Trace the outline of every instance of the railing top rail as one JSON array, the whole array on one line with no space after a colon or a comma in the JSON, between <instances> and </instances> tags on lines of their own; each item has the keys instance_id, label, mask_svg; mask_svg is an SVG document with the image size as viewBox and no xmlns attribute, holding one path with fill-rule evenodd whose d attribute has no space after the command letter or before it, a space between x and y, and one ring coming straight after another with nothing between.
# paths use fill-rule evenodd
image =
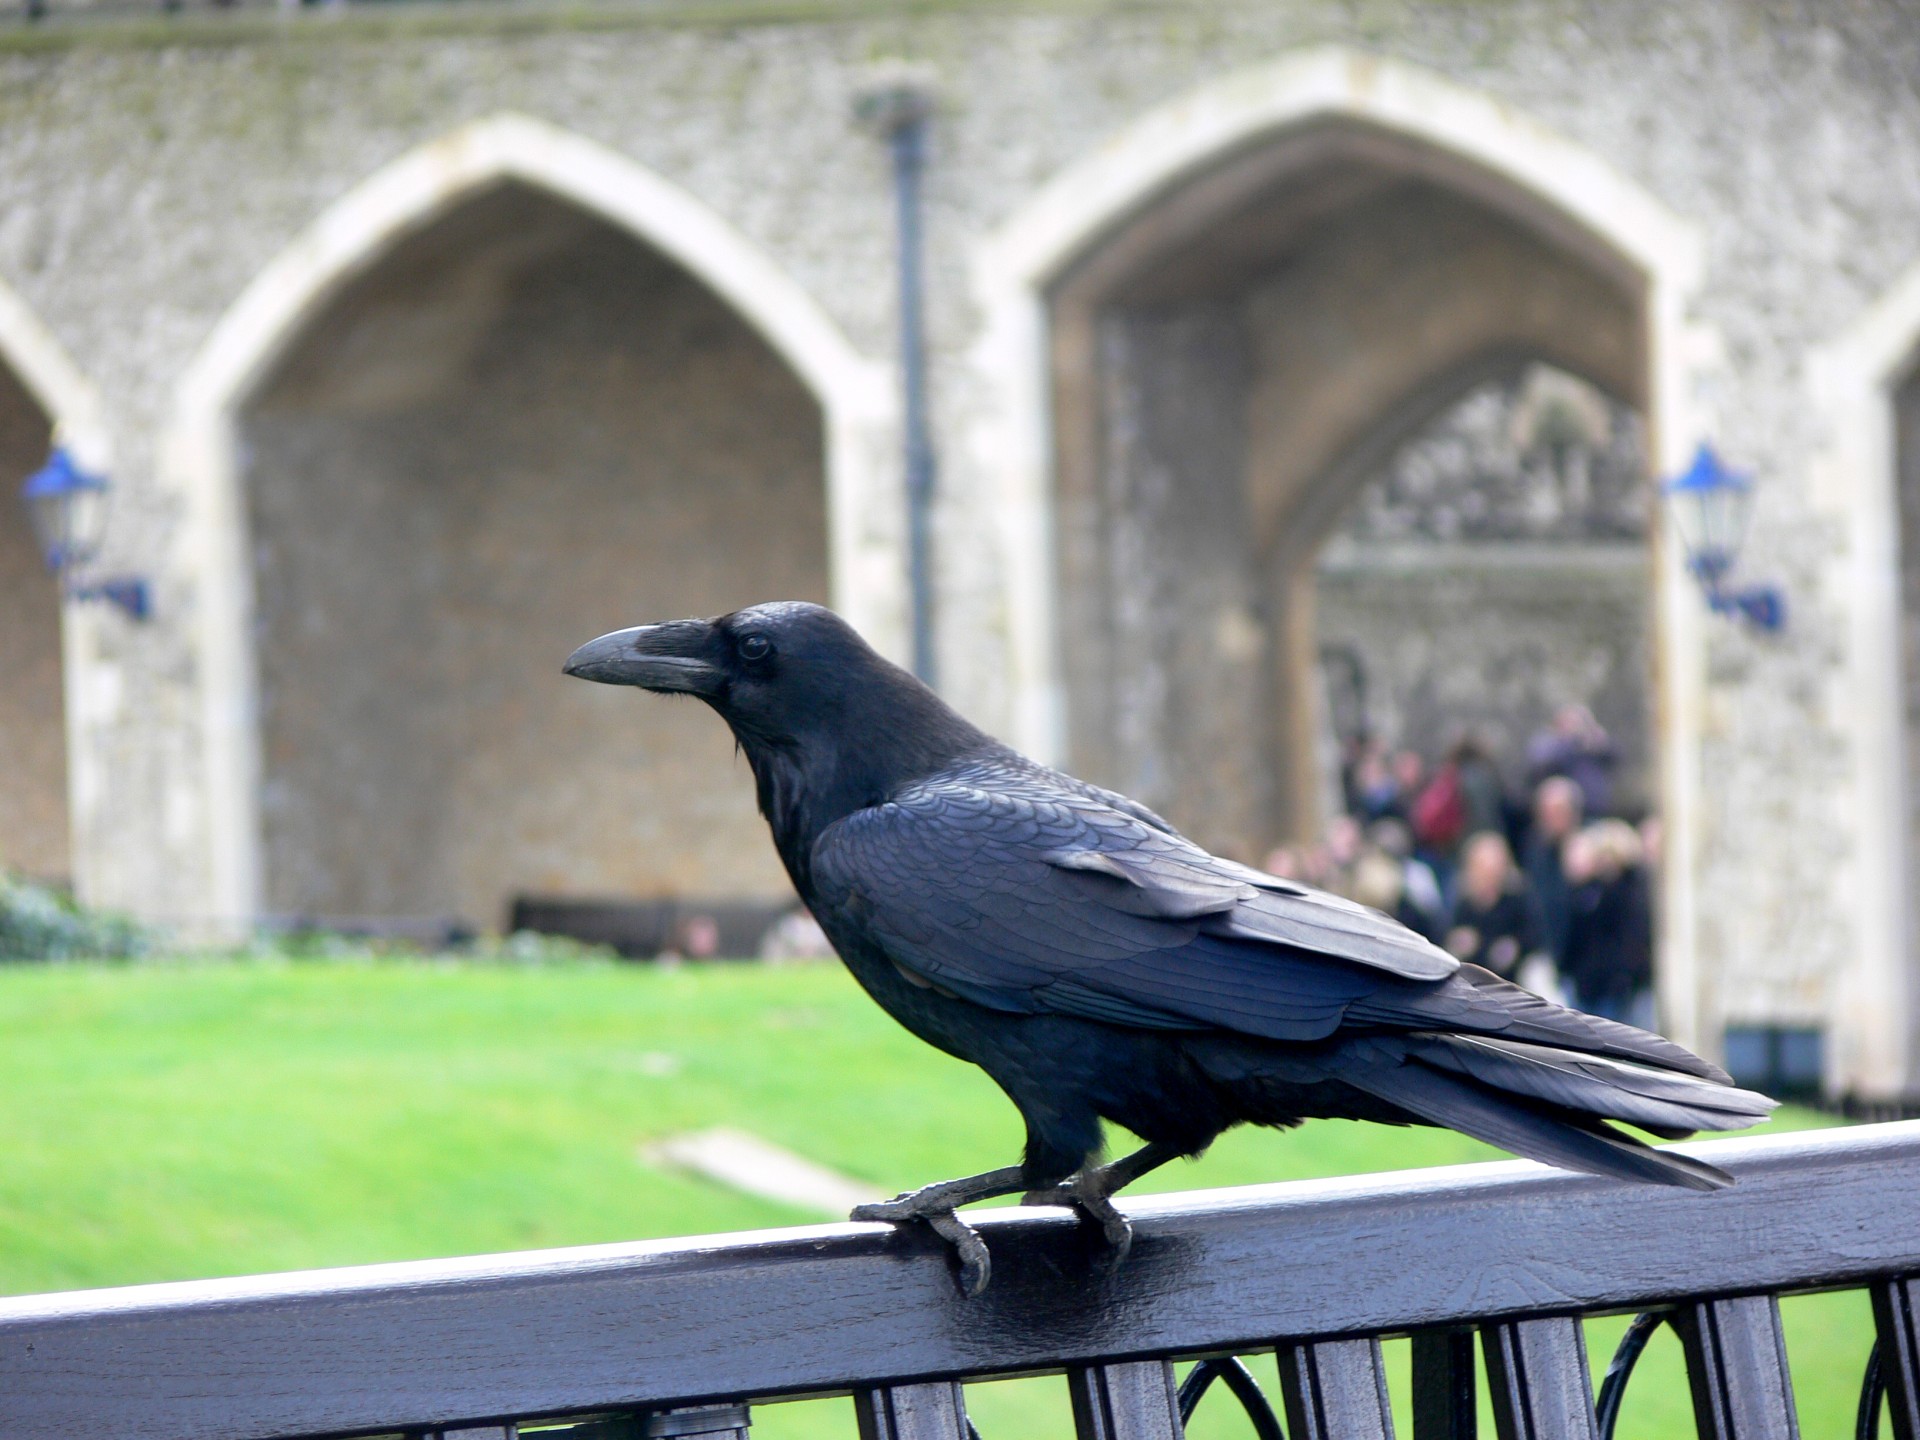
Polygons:
<instances>
[{"instance_id":1,"label":"railing top rail","mask_svg":"<svg viewBox=\"0 0 1920 1440\"><path fill-rule=\"evenodd\" d=\"M706 1399L827 1392L875 1382L1046 1369L1080 1361L1260 1348L1282 1338L1386 1332L1494 1318L1643 1307L1687 1296L1817 1288L1920 1270L1920 1121L1687 1146L1739 1177L1734 1189L1706 1195L1569 1175L1515 1162L1138 1199L1127 1206L1138 1233L1132 1256L1109 1276L1085 1233L1062 1212L1006 1211L978 1217L997 1260L991 1289L971 1302L956 1293L944 1251L929 1237L874 1225L840 1225L0 1300L0 1432L13 1440L69 1440L74 1434L132 1432L148 1440L237 1440L425 1427L461 1420L637 1408Z\"/></svg>"}]
</instances>

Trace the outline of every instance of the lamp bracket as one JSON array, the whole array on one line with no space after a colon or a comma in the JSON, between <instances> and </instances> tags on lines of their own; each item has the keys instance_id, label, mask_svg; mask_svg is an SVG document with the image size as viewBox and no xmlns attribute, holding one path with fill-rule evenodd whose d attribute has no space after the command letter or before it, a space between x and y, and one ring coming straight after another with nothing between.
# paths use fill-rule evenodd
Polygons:
<instances>
[{"instance_id":1,"label":"lamp bracket","mask_svg":"<svg viewBox=\"0 0 1920 1440\"><path fill-rule=\"evenodd\" d=\"M152 612L150 587L144 579L133 577L115 577L94 582L69 584L65 589L66 598L72 601L104 601L118 608L136 622L148 620Z\"/></svg>"}]
</instances>

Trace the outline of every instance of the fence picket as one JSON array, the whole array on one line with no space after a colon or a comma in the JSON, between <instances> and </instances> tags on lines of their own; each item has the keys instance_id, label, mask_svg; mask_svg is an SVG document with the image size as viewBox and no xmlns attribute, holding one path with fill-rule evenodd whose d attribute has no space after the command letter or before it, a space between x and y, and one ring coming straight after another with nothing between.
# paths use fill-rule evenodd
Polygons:
<instances>
[{"instance_id":1,"label":"fence picket","mask_svg":"<svg viewBox=\"0 0 1920 1440\"><path fill-rule=\"evenodd\" d=\"M1575 1318L1555 1318L1488 1325L1480 1331L1498 1440L1599 1440L1593 1393L1582 1328Z\"/></svg>"},{"instance_id":2,"label":"fence picket","mask_svg":"<svg viewBox=\"0 0 1920 1440\"><path fill-rule=\"evenodd\" d=\"M867 1389L856 1392L856 1413L860 1440L968 1440L969 1429L961 1386L956 1382L944 1381Z\"/></svg>"},{"instance_id":3,"label":"fence picket","mask_svg":"<svg viewBox=\"0 0 1920 1440\"><path fill-rule=\"evenodd\" d=\"M1379 1340L1356 1339L1281 1346L1278 1357L1289 1440L1393 1440L1394 1433Z\"/></svg>"},{"instance_id":4,"label":"fence picket","mask_svg":"<svg viewBox=\"0 0 1920 1440\"><path fill-rule=\"evenodd\" d=\"M1704 1440L1798 1440L1799 1433L1777 1300L1771 1295L1754 1295L1680 1306L1673 1319L1683 1343L1694 1404L1697 1434Z\"/></svg>"},{"instance_id":5,"label":"fence picket","mask_svg":"<svg viewBox=\"0 0 1920 1440\"><path fill-rule=\"evenodd\" d=\"M1413 1440L1476 1440L1477 1424L1473 1332L1469 1330L1421 1331L1412 1336Z\"/></svg>"},{"instance_id":6,"label":"fence picket","mask_svg":"<svg viewBox=\"0 0 1920 1440\"><path fill-rule=\"evenodd\" d=\"M1068 1372L1073 1414L1078 1440L1182 1440L1183 1433L1172 1364L1163 1360L1075 1368Z\"/></svg>"}]
</instances>

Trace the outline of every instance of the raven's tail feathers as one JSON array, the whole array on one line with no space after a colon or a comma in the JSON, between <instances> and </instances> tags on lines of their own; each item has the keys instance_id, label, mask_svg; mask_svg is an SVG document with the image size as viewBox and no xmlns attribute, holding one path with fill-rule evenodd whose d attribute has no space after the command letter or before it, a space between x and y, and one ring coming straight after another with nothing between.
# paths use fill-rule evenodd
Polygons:
<instances>
[{"instance_id":1,"label":"raven's tail feathers","mask_svg":"<svg viewBox=\"0 0 1920 1440\"><path fill-rule=\"evenodd\" d=\"M1763 1120L1776 1103L1754 1092L1590 1055L1513 1042L1458 1035L1416 1034L1397 1042L1364 1045L1365 1058L1341 1075L1346 1082L1429 1123L1461 1131L1520 1156L1583 1172L1708 1190L1732 1184L1731 1177L1711 1165L1649 1145L1604 1123L1615 1119L1665 1136L1743 1128Z\"/></svg>"}]
</instances>

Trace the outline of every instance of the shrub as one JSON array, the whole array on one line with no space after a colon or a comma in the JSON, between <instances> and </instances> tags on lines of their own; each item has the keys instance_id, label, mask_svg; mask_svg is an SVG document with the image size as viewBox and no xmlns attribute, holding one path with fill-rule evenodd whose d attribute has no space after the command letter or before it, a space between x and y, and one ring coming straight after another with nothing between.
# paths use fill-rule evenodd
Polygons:
<instances>
[{"instance_id":1,"label":"shrub","mask_svg":"<svg viewBox=\"0 0 1920 1440\"><path fill-rule=\"evenodd\" d=\"M151 942L147 932L130 918L106 911L87 909L59 891L0 872L0 961L60 960L90 958L127 958L145 953Z\"/></svg>"}]
</instances>

